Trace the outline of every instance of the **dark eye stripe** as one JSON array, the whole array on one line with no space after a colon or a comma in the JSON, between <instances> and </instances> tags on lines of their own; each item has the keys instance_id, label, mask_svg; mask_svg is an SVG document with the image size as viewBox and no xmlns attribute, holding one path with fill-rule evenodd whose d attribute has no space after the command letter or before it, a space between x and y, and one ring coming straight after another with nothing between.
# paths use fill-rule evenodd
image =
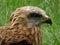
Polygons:
<instances>
[{"instance_id":1,"label":"dark eye stripe","mask_svg":"<svg viewBox=\"0 0 60 45\"><path fill-rule=\"evenodd\" d=\"M37 13L30 13L28 17L29 18L41 18L43 16Z\"/></svg>"}]
</instances>

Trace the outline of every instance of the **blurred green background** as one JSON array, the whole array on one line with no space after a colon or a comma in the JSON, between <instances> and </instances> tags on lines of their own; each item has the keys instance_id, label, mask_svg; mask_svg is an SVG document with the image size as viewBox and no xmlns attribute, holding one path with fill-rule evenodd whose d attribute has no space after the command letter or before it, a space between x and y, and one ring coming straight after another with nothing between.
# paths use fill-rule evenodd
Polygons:
<instances>
[{"instance_id":1,"label":"blurred green background","mask_svg":"<svg viewBox=\"0 0 60 45\"><path fill-rule=\"evenodd\" d=\"M39 7L46 11L47 15L52 19L53 25L52 26L46 25L42 25L41 29L42 28L43 39L42 44L43 45L60 45L60 0L0 0L0 26L6 25L8 22L10 18L11 13L14 11L15 11L15 9L22 6L26 6L30 5Z\"/></svg>"}]
</instances>

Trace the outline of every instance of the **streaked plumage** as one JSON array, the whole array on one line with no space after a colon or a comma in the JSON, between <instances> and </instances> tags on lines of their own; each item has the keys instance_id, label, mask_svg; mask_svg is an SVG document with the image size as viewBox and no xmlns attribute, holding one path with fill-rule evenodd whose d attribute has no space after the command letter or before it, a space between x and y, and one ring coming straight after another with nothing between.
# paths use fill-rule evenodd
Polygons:
<instances>
[{"instance_id":1,"label":"streaked plumage","mask_svg":"<svg viewBox=\"0 0 60 45\"><path fill-rule=\"evenodd\" d=\"M0 27L0 45L42 45L42 33L40 28L38 27L42 25L41 24L45 23L49 23L52 24L51 20L50 19L43 10L37 7L31 6L24 6L26 7L17 8L16 11L14 11L12 15L10 20L6 26L2 27Z\"/></svg>"}]
</instances>

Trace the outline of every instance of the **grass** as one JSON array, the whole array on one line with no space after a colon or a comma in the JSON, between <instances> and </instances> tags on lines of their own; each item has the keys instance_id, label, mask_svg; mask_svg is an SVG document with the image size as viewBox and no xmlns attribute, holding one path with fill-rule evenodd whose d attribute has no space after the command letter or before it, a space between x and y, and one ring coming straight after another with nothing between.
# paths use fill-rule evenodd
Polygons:
<instances>
[{"instance_id":1,"label":"grass","mask_svg":"<svg viewBox=\"0 0 60 45\"><path fill-rule=\"evenodd\" d=\"M46 11L47 15L49 15L51 17L53 24L52 26L46 25L47 24L43 25L42 26L43 40L42 45L60 45L60 0L0 0L0 26L6 25L8 22L10 18L11 13L17 8L23 6L25 6L30 5L39 7Z\"/></svg>"}]
</instances>

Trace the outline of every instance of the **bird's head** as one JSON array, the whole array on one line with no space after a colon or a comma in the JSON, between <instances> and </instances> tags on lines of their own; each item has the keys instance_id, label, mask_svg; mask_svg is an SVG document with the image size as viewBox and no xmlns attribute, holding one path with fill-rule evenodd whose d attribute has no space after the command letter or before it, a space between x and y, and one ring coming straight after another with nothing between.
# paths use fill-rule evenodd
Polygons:
<instances>
[{"instance_id":1,"label":"bird's head","mask_svg":"<svg viewBox=\"0 0 60 45\"><path fill-rule=\"evenodd\" d=\"M40 38L41 38L41 33L38 32L39 29L38 28L35 27L35 28L33 27L32 28L29 28L29 31L28 31L28 29L27 30L25 30L26 29L19 25L23 25L24 27L26 27L26 25L29 27L29 26L38 26L44 23L52 24L52 22L51 19L46 15L46 13L41 9L37 7L34 7L34 6L25 6L25 7L22 7L17 9L17 8L15 12L13 12L12 16L8 24L10 26L10 25L14 27L14 26L17 27L19 26L20 27L19 30L20 30L20 32L17 31L18 33L14 33L20 36L19 37L18 40L19 40L19 38L21 39L23 39L22 41L18 42L18 43L14 43L10 45L14 45L16 44L19 45L21 43L21 45L31 45L30 42L31 41L31 43L34 43L35 42L36 45L36 43L35 40L34 40L35 38L34 37L36 37L36 39L39 39L39 42L40 42ZM32 36L34 36L33 38L31 38L31 40L30 40L30 37L31 37L30 32L31 32L35 34L32 34ZM26 38L27 42L23 40L25 40L25 37L26 37L27 39ZM24 34L22 36L18 34ZM37 33L38 32L40 34L36 35ZM28 34L25 36L25 33ZM22 28L22 30L20 30L20 28ZM37 32L35 32L37 28ZM20 33L21 31L23 31L22 33ZM32 30L34 29L34 31L31 31ZM15 25L18 25L18 26L15 26ZM15 28L13 28L14 30ZM27 38L27 37L29 37L29 38ZM14 40L14 38L12 40ZM32 42L34 40L34 42ZM29 42L28 44L27 42ZM38 42L37 40L36 41ZM30 30L30 29L32 29ZM23 33L23 32L25 32ZM40 35L38 36L38 35ZM35 45L33 44L33 45ZM32 28L33 28L33 29ZM23 29L24 29L24 30ZM26 31L27 31L27 32ZM29 31L30 31L30 32ZM29 33L28 33L29 32ZM36 33L36 34L35 33ZM27 35L28 35L28 36ZM18 36L17 36L18 37ZM24 37L23 36L24 36ZM27 36L27 37L26 37ZM40 38L39 38L40 37ZM16 39L16 38L15 38ZM34 38L34 39L33 38ZM29 40L28 39L29 39ZM16 40L15 40L16 41ZM14 42L14 41L13 42ZM26 43L27 43L27 44ZM38 44L37 45L38 45Z\"/></svg>"},{"instance_id":2,"label":"bird's head","mask_svg":"<svg viewBox=\"0 0 60 45\"><path fill-rule=\"evenodd\" d=\"M10 22L14 23L14 22L22 24L26 23L28 26L38 26L45 23L50 24L52 24L52 21L51 20L47 15L44 10L41 9L37 7L31 6L26 6L24 7L18 8L13 14L11 18ZM20 20L20 21L19 22L19 20Z\"/></svg>"}]
</instances>

